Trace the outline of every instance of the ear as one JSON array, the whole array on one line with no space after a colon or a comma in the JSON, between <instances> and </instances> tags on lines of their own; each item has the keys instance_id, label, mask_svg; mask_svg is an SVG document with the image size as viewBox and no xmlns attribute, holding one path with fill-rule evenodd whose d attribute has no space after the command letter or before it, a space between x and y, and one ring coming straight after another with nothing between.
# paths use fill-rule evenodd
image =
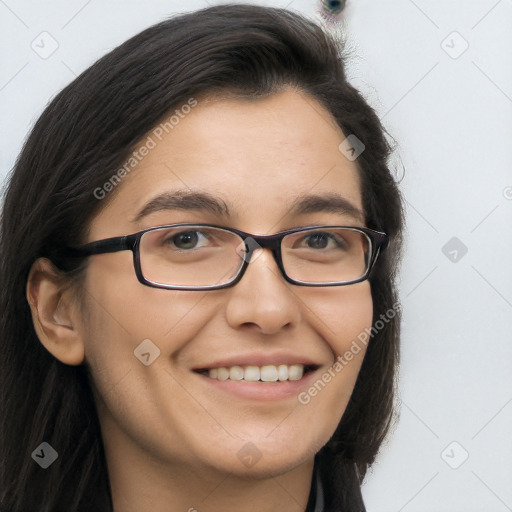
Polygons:
<instances>
[{"instance_id":1,"label":"ear","mask_svg":"<svg viewBox=\"0 0 512 512\"><path fill-rule=\"evenodd\" d=\"M65 279L48 259L40 258L33 263L28 276L26 290L26 296L30 306L35 330L40 341L51 354L63 363L70 365L80 365L84 360L85 351L81 332L79 328L81 324L78 320L75 302L73 300L73 290Z\"/></svg>"}]
</instances>

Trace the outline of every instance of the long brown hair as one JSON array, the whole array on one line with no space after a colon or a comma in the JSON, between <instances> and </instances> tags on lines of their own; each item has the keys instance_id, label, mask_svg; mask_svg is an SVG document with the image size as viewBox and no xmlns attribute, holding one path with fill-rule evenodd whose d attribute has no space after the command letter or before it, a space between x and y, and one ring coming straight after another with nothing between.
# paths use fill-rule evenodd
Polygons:
<instances>
[{"instance_id":1,"label":"long brown hair","mask_svg":"<svg viewBox=\"0 0 512 512\"><path fill-rule=\"evenodd\" d=\"M390 234L390 247L380 256L370 278L375 321L397 303L395 276L400 254L403 213L401 197L387 163L391 150L378 116L346 78L341 43L308 18L284 9L235 4L213 7L170 18L139 33L96 62L56 96L37 121L18 158L5 192L0 235L0 359L2 426L0 437L1 478L0 505L1 512L112 511L112 505L99 424L86 366L67 366L48 353L36 336L25 294L26 278L33 261L61 247L82 242L91 219L109 199L99 200L93 194L120 168L139 141L169 113L189 99L215 93L229 93L248 98L263 97L290 85L317 98L337 121L345 135L354 134L366 147L356 161L360 171L366 225ZM326 511L364 511L360 487L369 465L373 462L392 421L399 343L399 312L372 337L350 401L333 438L318 453L315 461L324 485ZM43 471L32 459L30 454L44 440L57 449L59 457L51 467Z\"/></svg>"}]
</instances>

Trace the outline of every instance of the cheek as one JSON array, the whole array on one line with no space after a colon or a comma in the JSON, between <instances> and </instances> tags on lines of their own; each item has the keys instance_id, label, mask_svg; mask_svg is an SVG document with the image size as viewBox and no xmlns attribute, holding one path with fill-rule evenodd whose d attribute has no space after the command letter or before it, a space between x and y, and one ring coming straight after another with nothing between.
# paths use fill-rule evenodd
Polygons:
<instances>
[{"instance_id":1,"label":"cheek","mask_svg":"<svg viewBox=\"0 0 512 512\"><path fill-rule=\"evenodd\" d=\"M353 340L361 345L361 354L365 349L365 345L358 340L358 336L362 338L361 334L371 328L373 317L373 305L370 284L366 281L358 284L338 288L334 287L325 289L323 297L308 301L311 321L322 335L335 357L343 353L351 347Z\"/></svg>"},{"instance_id":2,"label":"cheek","mask_svg":"<svg viewBox=\"0 0 512 512\"><path fill-rule=\"evenodd\" d=\"M191 292L163 290L143 285L137 280L133 266L131 253L127 252L97 258L88 270L86 282L88 305L94 316L86 329L92 338L104 338L107 334L112 351L130 354L144 339L149 339L158 346L164 344L168 347L170 338L178 349L181 341L193 335L194 330L198 330L212 313L202 302L207 292ZM194 322L189 321L193 312Z\"/></svg>"},{"instance_id":3,"label":"cheek","mask_svg":"<svg viewBox=\"0 0 512 512\"><path fill-rule=\"evenodd\" d=\"M299 403L309 409L315 417L321 419L323 429L320 439L331 436L341 419L350 398L366 352L365 336L372 326L373 312L373 304L369 282L363 282L349 287L327 290L324 300L318 300L315 309L311 308L311 318L315 318L316 327L328 345L332 355L332 365L322 370L310 387L298 396Z\"/></svg>"},{"instance_id":4,"label":"cheek","mask_svg":"<svg viewBox=\"0 0 512 512\"><path fill-rule=\"evenodd\" d=\"M204 293L161 290L144 286L130 276L114 275L92 269L87 275L84 322L85 357L91 373L96 401L103 431L115 433L120 426L129 437L156 455L162 448L151 434L165 416L168 431L183 433L183 429L178 417L166 415L171 396L174 403L180 403L180 414L187 419L199 413L187 398L178 381L166 373L171 365L169 359L199 333L215 312L215 305L207 307L204 300ZM114 446L123 441L110 433L109 438ZM150 361L148 365L143 363L145 352L149 352ZM172 443L172 439L166 439L168 445L179 451Z\"/></svg>"},{"instance_id":5,"label":"cheek","mask_svg":"<svg viewBox=\"0 0 512 512\"><path fill-rule=\"evenodd\" d=\"M116 268L112 265L91 265L86 278L85 309L83 329L85 344L85 359L91 370L97 388L101 394L111 394L114 389L118 390L128 382L139 389L140 393L133 392L131 402L147 394L147 388L155 384L148 382L153 369L164 366L170 355L176 353L198 334L215 312L213 308L206 305L204 299L205 292L191 292L160 290L143 285L137 281L130 259ZM144 358L149 365L144 364Z\"/></svg>"}]
</instances>

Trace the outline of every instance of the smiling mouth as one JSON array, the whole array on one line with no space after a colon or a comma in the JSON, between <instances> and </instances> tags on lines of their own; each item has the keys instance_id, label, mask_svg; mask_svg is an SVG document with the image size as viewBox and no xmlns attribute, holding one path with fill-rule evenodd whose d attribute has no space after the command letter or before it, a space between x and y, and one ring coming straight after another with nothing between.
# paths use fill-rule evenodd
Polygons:
<instances>
[{"instance_id":1,"label":"smiling mouth","mask_svg":"<svg viewBox=\"0 0 512 512\"><path fill-rule=\"evenodd\" d=\"M209 378L221 381L258 382L275 382L296 381L301 379L305 375L315 370L319 367L315 365L291 364L293 365L280 364L282 365L272 365L256 366L252 365L242 366L235 365L235 366L206 369L200 369L195 371Z\"/></svg>"}]
</instances>

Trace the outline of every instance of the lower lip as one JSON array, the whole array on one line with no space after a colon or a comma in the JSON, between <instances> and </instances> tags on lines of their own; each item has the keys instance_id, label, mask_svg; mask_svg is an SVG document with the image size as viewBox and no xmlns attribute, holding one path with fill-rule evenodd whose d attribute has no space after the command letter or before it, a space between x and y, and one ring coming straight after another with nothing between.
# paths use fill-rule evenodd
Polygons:
<instances>
[{"instance_id":1,"label":"lower lip","mask_svg":"<svg viewBox=\"0 0 512 512\"><path fill-rule=\"evenodd\" d=\"M211 378L200 373L196 373L206 383L218 389L243 398L257 400L272 401L283 400L292 397L297 397L298 394L309 386L318 370L306 373L301 379L295 381L259 382L236 381L228 380L223 381Z\"/></svg>"}]
</instances>

